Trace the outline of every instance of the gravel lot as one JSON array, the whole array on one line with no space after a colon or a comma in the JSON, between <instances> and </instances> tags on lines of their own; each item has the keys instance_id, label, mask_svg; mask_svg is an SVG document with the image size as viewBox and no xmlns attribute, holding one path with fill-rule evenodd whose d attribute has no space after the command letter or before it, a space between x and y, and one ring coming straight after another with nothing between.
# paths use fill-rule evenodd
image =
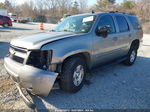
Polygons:
<instances>
[{"instance_id":1,"label":"gravel lot","mask_svg":"<svg viewBox=\"0 0 150 112\"><path fill-rule=\"evenodd\" d=\"M79 109L150 109L150 88L149 84L150 80L150 74L149 70L150 64L150 35L144 35L143 43L139 51L137 61L133 66L129 67L119 64L110 67L106 69L101 70L97 72L92 73L88 75L88 79L91 83L89 85L85 85L82 90L75 94L69 94L62 91L58 89L55 89L51 91L48 97L33 97L33 100L37 106L37 109L70 109L74 108ZM6 29L0 27L0 105L0 109L29 109L27 107L19 96L18 92L14 84L10 79L3 66L3 57L7 54L10 40L19 36L25 35L29 35L35 33L43 32L39 30L39 23L20 24L16 23L15 22L14 27ZM55 25L50 24L46 24L44 32L45 33Z\"/></svg>"}]
</instances>

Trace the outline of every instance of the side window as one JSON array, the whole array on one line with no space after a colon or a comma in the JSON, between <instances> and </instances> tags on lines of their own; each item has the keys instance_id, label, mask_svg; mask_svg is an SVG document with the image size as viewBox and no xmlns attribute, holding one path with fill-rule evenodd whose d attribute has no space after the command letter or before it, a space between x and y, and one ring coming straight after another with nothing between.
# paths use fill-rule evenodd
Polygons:
<instances>
[{"instance_id":1,"label":"side window","mask_svg":"<svg viewBox=\"0 0 150 112\"><path fill-rule=\"evenodd\" d=\"M2 17L4 16L0 16L0 19L4 18Z\"/></svg>"},{"instance_id":2,"label":"side window","mask_svg":"<svg viewBox=\"0 0 150 112\"><path fill-rule=\"evenodd\" d=\"M119 27L119 31L122 32L128 32L129 30L129 26L126 19L124 18L126 17L120 16L116 16L117 23Z\"/></svg>"},{"instance_id":3,"label":"side window","mask_svg":"<svg viewBox=\"0 0 150 112\"><path fill-rule=\"evenodd\" d=\"M11 19L9 17L4 17L9 20Z\"/></svg>"},{"instance_id":4,"label":"side window","mask_svg":"<svg viewBox=\"0 0 150 112\"><path fill-rule=\"evenodd\" d=\"M98 22L98 27L102 27L108 25L112 26L111 27L109 31L109 33L115 33L116 31L114 21L112 17L108 15L104 16L103 15L100 19L99 24Z\"/></svg>"},{"instance_id":5,"label":"side window","mask_svg":"<svg viewBox=\"0 0 150 112\"><path fill-rule=\"evenodd\" d=\"M129 16L128 18L130 22L135 30L139 30L142 29L142 26L140 21L135 17Z\"/></svg>"}]
</instances>

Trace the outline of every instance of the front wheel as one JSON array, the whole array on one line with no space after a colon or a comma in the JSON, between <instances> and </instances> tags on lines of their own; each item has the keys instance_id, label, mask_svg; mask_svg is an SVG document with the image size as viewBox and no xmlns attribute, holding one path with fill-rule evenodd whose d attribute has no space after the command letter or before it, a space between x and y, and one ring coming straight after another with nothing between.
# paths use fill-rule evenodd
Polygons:
<instances>
[{"instance_id":1,"label":"front wheel","mask_svg":"<svg viewBox=\"0 0 150 112\"><path fill-rule=\"evenodd\" d=\"M86 73L86 65L84 59L83 59L80 57L72 57L68 59L64 62L61 76L60 81L60 85L61 89L68 92L75 93L77 92L83 87L85 79Z\"/></svg>"},{"instance_id":2,"label":"front wheel","mask_svg":"<svg viewBox=\"0 0 150 112\"><path fill-rule=\"evenodd\" d=\"M127 58L124 62L124 64L129 66L133 65L136 60L137 56L137 49L135 47L131 47L127 56Z\"/></svg>"},{"instance_id":3,"label":"front wheel","mask_svg":"<svg viewBox=\"0 0 150 112\"><path fill-rule=\"evenodd\" d=\"M6 28L10 25L8 23L4 23L3 26L4 27Z\"/></svg>"}]
</instances>

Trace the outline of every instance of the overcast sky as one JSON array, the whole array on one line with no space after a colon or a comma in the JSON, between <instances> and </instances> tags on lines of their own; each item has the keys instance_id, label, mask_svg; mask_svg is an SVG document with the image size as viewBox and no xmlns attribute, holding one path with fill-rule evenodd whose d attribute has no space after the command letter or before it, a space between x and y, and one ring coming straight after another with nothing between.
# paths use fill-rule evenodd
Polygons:
<instances>
[{"instance_id":1,"label":"overcast sky","mask_svg":"<svg viewBox=\"0 0 150 112\"><path fill-rule=\"evenodd\" d=\"M88 0L88 5L91 6L95 4L97 0ZM17 0L17 3L20 4L24 3L25 1L29 1L27 0ZM116 0L116 3L120 3L124 0ZM6 0L0 0L0 2L4 2Z\"/></svg>"}]
</instances>

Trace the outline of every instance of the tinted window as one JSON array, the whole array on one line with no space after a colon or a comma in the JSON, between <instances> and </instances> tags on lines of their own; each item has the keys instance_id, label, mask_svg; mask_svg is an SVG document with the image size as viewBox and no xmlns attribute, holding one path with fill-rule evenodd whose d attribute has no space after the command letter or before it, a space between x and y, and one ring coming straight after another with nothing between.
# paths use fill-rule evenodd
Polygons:
<instances>
[{"instance_id":1,"label":"tinted window","mask_svg":"<svg viewBox=\"0 0 150 112\"><path fill-rule=\"evenodd\" d=\"M3 16L0 16L0 18L3 18Z\"/></svg>"},{"instance_id":2,"label":"tinted window","mask_svg":"<svg viewBox=\"0 0 150 112\"><path fill-rule=\"evenodd\" d=\"M121 32L125 32L129 31L129 26L125 18L126 17L120 16L116 16L116 18L119 28L120 33Z\"/></svg>"},{"instance_id":3,"label":"tinted window","mask_svg":"<svg viewBox=\"0 0 150 112\"><path fill-rule=\"evenodd\" d=\"M111 27L109 31L109 33L113 33L116 32L113 18L111 16L107 15L108 16L103 16L101 17L99 22L98 27L102 27L108 25L112 26Z\"/></svg>"},{"instance_id":4,"label":"tinted window","mask_svg":"<svg viewBox=\"0 0 150 112\"><path fill-rule=\"evenodd\" d=\"M142 29L142 26L140 21L135 17L129 16L128 18L131 23L133 27L133 28L137 30Z\"/></svg>"},{"instance_id":5,"label":"tinted window","mask_svg":"<svg viewBox=\"0 0 150 112\"><path fill-rule=\"evenodd\" d=\"M9 20L11 19L9 17L4 17Z\"/></svg>"}]
</instances>

